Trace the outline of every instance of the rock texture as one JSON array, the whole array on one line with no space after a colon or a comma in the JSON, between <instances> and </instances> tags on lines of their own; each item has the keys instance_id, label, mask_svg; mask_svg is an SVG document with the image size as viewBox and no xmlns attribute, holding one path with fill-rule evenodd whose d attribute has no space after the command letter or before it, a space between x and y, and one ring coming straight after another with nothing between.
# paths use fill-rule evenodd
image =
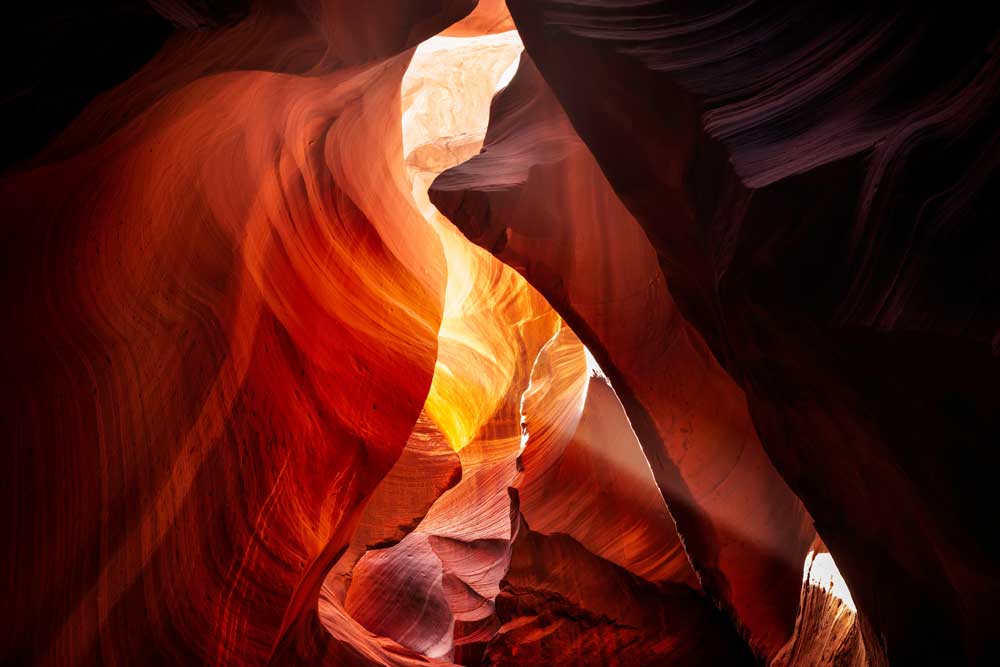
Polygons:
<instances>
[{"instance_id":1,"label":"rock texture","mask_svg":"<svg viewBox=\"0 0 1000 667\"><path fill-rule=\"evenodd\" d=\"M677 532L619 401L573 331L564 328L540 351L522 405L526 437L515 494L519 514L509 567L496 603L502 627L486 649L485 664L547 664L555 660L591 665L753 664L752 655L732 624L703 593L681 545Z\"/></svg>"},{"instance_id":2,"label":"rock texture","mask_svg":"<svg viewBox=\"0 0 1000 667\"><path fill-rule=\"evenodd\" d=\"M397 544L368 552L352 571L344 605L350 616L371 631L430 657L471 665L504 663L510 636L509 581L521 511L544 533L571 535L581 541L563 560L548 559L535 576L554 576L570 567L597 567L592 576L610 578L584 599L575 599L572 613L607 619L602 647L605 656L643 637L644 649L634 647L624 663L684 664L695 654L668 650L674 643L711 637L720 646L701 658L709 662L720 655L741 662L751 658L734 627L700 591L666 506L620 404L604 378L590 377L596 367L573 332L561 324L549 305L514 271L465 241L427 200L426 186L439 172L474 154L483 143L491 91L504 84L521 44L510 34L471 41L432 39L418 49L403 84L404 153L414 185L414 197L437 230L448 258L449 278L436 373L425 408L458 451L463 479L436 501L413 531ZM573 620L543 648L517 647L515 663L532 659L577 661L588 656L577 637L589 627ZM644 613L642 599L630 597L624 581L645 588L648 599L659 600L667 588L676 596L669 619L634 632L629 624ZM522 489L521 502L511 503L511 487ZM558 604L547 612L561 618L566 610Z\"/></svg>"},{"instance_id":3,"label":"rock texture","mask_svg":"<svg viewBox=\"0 0 1000 667\"><path fill-rule=\"evenodd\" d=\"M432 185L431 198L471 239L517 269L548 298L596 354L624 401L660 491L683 536L687 553L706 588L745 627L759 652L771 656L787 641L794 625L803 559L814 535L809 517L770 463L754 431L742 392L717 364L697 332L683 319L670 295L655 252L638 223L618 199L530 59L525 55L510 85L495 98L483 153L440 176Z\"/></svg>"},{"instance_id":4,"label":"rock texture","mask_svg":"<svg viewBox=\"0 0 1000 667\"><path fill-rule=\"evenodd\" d=\"M1000 416L996 105L1000 76L996 25L985 9L888 3L859 7L812 0L787 8L751 1L580 0L122 0L86 9L57 1L9 10L0 124L7 132L0 156L2 438L7 461L0 478L3 604L0 664L182 664L371 667L692 666L861 667L995 663L995 601L1000 590L1000 548L991 528Z\"/></svg>"},{"instance_id":5,"label":"rock texture","mask_svg":"<svg viewBox=\"0 0 1000 667\"><path fill-rule=\"evenodd\" d=\"M793 636L771 663L773 667L787 667L813 665L839 665L845 667L863 667L870 664L852 596L823 543L817 538L805 561L799 611Z\"/></svg>"},{"instance_id":6,"label":"rock texture","mask_svg":"<svg viewBox=\"0 0 1000 667\"><path fill-rule=\"evenodd\" d=\"M832 3L812 2L782 11L762 3L580 2L511 0L508 5L528 51L619 197L646 233L677 309L706 343L705 359L713 357L746 394L747 406L768 458L805 505L842 570L868 625L868 658L914 665L928 660L985 665L991 652L991 602L1000 583L997 539L988 531L991 481L998 427L996 236L988 224L996 207L995 103L998 78L994 25L981 17L901 4L846 10ZM670 327L650 326L666 350L673 340Z\"/></svg>"},{"instance_id":7,"label":"rock texture","mask_svg":"<svg viewBox=\"0 0 1000 667\"><path fill-rule=\"evenodd\" d=\"M96 100L44 154L0 183L5 224L2 308L8 323L3 354L5 467L3 472L5 621L0 646L4 660L24 664L164 663L344 663L343 652L319 623L316 604L325 573L349 543L367 498L398 457L424 404L436 361L446 275L442 246L412 202L401 156L400 85L413 46L472 10L472 3L393 3L380 13L364 12L348 36L334 34L353 24L332 2L303 13L262 7L233 27L180 34L134 78Z\"/></svg>"}]
</instances>

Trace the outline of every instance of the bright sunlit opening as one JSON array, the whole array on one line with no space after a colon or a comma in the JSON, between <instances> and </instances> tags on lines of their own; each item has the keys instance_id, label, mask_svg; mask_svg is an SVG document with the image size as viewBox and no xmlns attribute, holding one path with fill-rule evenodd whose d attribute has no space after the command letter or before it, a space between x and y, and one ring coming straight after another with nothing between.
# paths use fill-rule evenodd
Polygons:
<instances>
[{"instance_id":1,"label":"bright sunlit opening","mask_svg":"<svg viewBox=\"0 0 1000 667\"><path fill-rule=\"evenodd\" d=\"M839 571L831 554L823 552L819 553L811 552L807 558L804 571L804 579L808 579L810 585L821 588L842 601L854 613L858 612L846 583Z\"/></svg>"},{"instance_id":2,"label":"bright sunlit opening","mask_svg":"<svg viewBox=\"0 0 1000 667\"><path fill-rule=\"evenodd\" d=\"M431 204L426 191L438 174L478 154L486 134L492 97L514 78L523 48L518 32L512 31L468 37L439 36L426 40L417 47L401 85L403 154L412 189L414 203L440 238L448 269L443 318L439 332L438 361L425 409L456 451L468 445L505 395L521 352L504 337L486 333L505 330L518 324L502 319L531 304L529 289L522 277L470 242Z\"/></svg>"}]
</instances>

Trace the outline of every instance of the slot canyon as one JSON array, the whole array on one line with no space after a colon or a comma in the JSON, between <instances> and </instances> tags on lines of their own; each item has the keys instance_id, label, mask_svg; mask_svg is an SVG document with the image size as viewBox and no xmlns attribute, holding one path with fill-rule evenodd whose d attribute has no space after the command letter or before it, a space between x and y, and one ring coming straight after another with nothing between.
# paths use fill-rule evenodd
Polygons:
<instances>
[{"instance_id":1,"label":"slot canyon","mask_svg":"<svg viewBox=\"0 0 1000 667\"><path fill-rule=\"evenodd\" d=\"M865 667L994 665L1000 662L1000 547L993 490L1000 467L1000 27L984 6L720 0L115 0L92 7L56 1L10 11L5 48L1 190L4 454L0 485L4 578L0 665L283 665L339 667Z\"/></svg>"}]
</instances>

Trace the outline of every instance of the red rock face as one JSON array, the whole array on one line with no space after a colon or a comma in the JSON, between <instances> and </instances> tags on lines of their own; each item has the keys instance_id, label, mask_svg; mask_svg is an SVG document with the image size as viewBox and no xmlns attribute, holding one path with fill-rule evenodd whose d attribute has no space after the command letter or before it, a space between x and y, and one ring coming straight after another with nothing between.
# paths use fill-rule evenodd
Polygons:
<instances>
[{"instance_id":1,"label":"red rock face","mask_svg":"<svg viewBox=\"0 0 1000 667\"><path fill-rule=\"evenodd\" d=\"M748 630L755 648L770 656L788 639L795 619L802 560L814 534L807 514L770 464L754 433L743 394L715 362L698 333L683 320L670 296L654 250L636 221L614 194L589 151L575 135L564 113L528 57L522 57L521 66L510 86L496 98L483 154L443 174L432 186L432 200L480 245L493 249L497 256L520 270L572 322L616 382L660 490L684 536L687 553L706 588Z\"/></svg>"},{"instance_id":2,"label":"red rock face","mask_svg":"<svg viewBox=\"0 0 1000 667\"><path fill-rule=\"evenodd\" d=\"M753 3L730 7L654 2L327 0L280 2L153 0L96 10L39 8L19 22L26 43L0 110L11 135L1 175L3 436L8 460L0 479L5 598L0 663L52 665L128 664L331 665L351 667L772 665L776 667L989 664L998 563L989 496L997 418L995 235L989 233L996 133L988 112L998 89L993 29L913 8L833 11L818 1L777 13ZM942 48L959 31L964 44Z\"/></svg>"},{"instance_id":3,"label":"red rock face","mask_svg":"<svg viewBox=\"0 0 1000 667\"><path fill-rule=\"evenodd\" d=\"M460 17L453 8L438 7L423 25L405 20L406 31L372 28L327 53L326 23L260 10L238 26L179 38L138 75L93 104L41 161L4 179L4 219L9 221L3 299L5 319L20 324L8 331L3 367L9 392L4 405L10 461L2 485L13 537L4 576L12 617L4 625L4 658L43 664L177 662L259 663L310 656L320 662L331 639L318 622L316 603L325 573L349 543L367 498L400 455L425 400L436 360L445 284L444 254L403 187L399 87L410 56L403 50ZM403 229L427 229L408 239Z\"/></svg>"},{"instance_id":4,"label":"red rock face","mask_svg":"<svg viewBox=\"0 0 1000 667\"><path fill-rule=\"evenodd\" d=\"M983 532L995 451L984 445L997 437L996 288L996 237L980 223L994 207L996 125L988 111L998 91L993 26L966 32L955 18L906 6L838 14L829 3L810 3L785 14L750 5L711 9L655 2L569 3L512 1L508 3L526 47L619 196L647 233L675 303L746 394L750 413L767 455L810 512L872 627L869 648L899 663L990 661L989 600L999 582L996 539ZM940 60L930 54L961 33L962 45ZM900 73L925 70L918 83Z\"/></svg>"}]
</instances>

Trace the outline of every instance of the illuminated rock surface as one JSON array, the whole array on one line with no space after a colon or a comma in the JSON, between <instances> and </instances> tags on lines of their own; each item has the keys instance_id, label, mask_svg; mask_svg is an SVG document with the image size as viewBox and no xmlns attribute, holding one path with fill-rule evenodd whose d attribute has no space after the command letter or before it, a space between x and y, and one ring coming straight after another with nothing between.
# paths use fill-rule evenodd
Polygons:
<instances>
[{"instance_id":1,"label":"illuminated rock surface","mask_svg":"<svg viewBox=\"0 0 1000 667\"><path fill-rule=\"evenodd\" d=\"M0 664L147 664L529 667L534 665L854 667L993 664L999 551L992 528L998 428L996 170L997 29L985 16L907 5L852 8L814 0L781 10L759 3L591 0L126 0L103 7L37 6L13 17L0 119L7 131L0 182L4 383L2 505L4 608Z\"/></svg>"},{"instance_id":2,"label":"illuminated rock surface","mask_svg":"<svg viewBox=\"0 0 1000 667\"><path fill-rule=\"evenodd\" d=\"M520 270L578 330L617 383L656 480L684 536L687 552L710 593L729 607L763 652L772 655L788 639L794 622L802 561L814 534L802 506L773 469L754 434L742 392L714 362L698 334L678 315L653 251L642 230L614 194L587 148L581 143L527 55L509 87L496 98L484 152L434 181L432 198L476 243L494 250L498 257Z\"/></svg>"},{"instance_id":3,"label":"illuminated rock surface","mask_svg":"<svg viewBox=\"0 0 1000 667\"><path fill-rule=\"evenodd\" d=\"M58 665L99 662L342 663L339 649L318 622L317 602L324 575L350 540L367 497L400 455L432 383L447 272L441 245L412 202L401 157L399 86L414 45L462 16L455 5L389 3L396 11L361 16L364 27L336 40L326 33L344 29L340 17L259 10L234 27L179 35L145 70L89 107L39 163L5 178L2 187L4 218L12 223L5 241L4 318L21 324L9 332L4 376L18 388L5 402L9 465L5 467L4 498L17 538L6 567L8 608L18 612L4 626L3 653L16 661Z\"/></svg>"},{"instance_id":4,"label":"illuminated rock surface","mask_svg":"<svg viewBox=\"0 0 1000 667\"><path fill-rule=\"evenodd\" d=\"M833 3L809 2L786 12L753 3L707 7L645 0L601 3L511 0L508 5L527 49L618 195L646 232L678 309L746 394L749 411L768 457L814 518L869 625L869 660L881 654L898 664L991 662L993 600L1000 585L1000 549L988 526L992 515L991 484L1000 429L1000 375L997 363L997 236L986 222L996 211L996 121L992 110L999 83L995 25L983 18L902 4L840 13Z\"/></svg>"}]
</instances>

